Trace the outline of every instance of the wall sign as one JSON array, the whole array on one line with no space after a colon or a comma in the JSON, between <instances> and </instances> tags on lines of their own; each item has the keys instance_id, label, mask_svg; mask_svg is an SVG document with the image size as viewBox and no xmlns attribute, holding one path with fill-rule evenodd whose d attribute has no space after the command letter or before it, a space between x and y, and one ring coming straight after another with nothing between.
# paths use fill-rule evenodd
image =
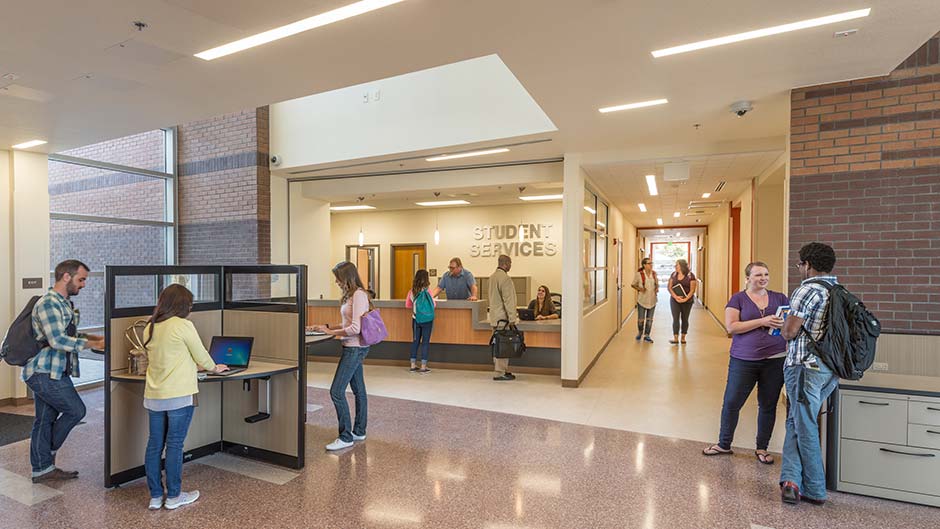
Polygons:
<instances>
[{"instance_id":1,"label":"wall sign","mask_svg":"<svg viewBox=\"0 0 940 529\"><path fill-rule=\"evenodd\" d=\"M553 229L553 224L524 224L485 225L473 227L473 239L478 242L471 245L470 252L470 257L497 257L502 254L512 257L551 257L557 254L557 244L553 241L551 236Z\"/></svg>"}]
</instances>

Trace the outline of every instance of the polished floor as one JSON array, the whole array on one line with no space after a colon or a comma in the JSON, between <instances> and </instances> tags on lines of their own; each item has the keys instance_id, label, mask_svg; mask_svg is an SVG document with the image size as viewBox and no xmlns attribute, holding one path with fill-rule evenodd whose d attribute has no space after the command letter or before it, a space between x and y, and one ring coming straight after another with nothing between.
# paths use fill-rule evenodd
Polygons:
<instances>
[{"instance_id":1,"label":"polished floor","mask_svg":"<svg viewBox=\"0 0 940 529\"><path fill-rule=\"evenodd\" d=\"M762 466L745 454L715 460L694 456L701 443L542 419L375 396L370 399L368 440L339 453L325 453L323 445L335 438L335 416L326 391L310 387L306 453L307 467L298 474L228 456L216 456L184 465L184 488L201 490L199 502L175 511L147 511L148 492L142 479L110 491L102 486L102 389L83 394L89 409L87 423L78 427L58 455L61 466L81 471L80 479L46 486L23 484L28 474L28 440L0 448L0 527L5 528L244 527L537 529L542 528L801 528L934 529L940 525L939 509L835 493L825 507L781 505L776 486L778 466Z\"/></svg>"}]
</instances>

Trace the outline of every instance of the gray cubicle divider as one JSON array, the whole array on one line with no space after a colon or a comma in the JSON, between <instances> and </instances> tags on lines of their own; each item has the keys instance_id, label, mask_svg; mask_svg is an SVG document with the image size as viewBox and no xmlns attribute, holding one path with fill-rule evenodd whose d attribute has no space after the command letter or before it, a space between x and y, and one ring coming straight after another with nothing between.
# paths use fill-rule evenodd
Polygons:
<instances>
[{"instance_id":1,"label":"gray cubicle divider","mask_svg":"<svg viewBox=\"0 0 940 529\"><path fill-rule=\"evenodd\" d=\"M137 320L149 318L161 288L172 283L183 283L195 293L195 301L190 316L207 348L213 336L254 336L254 343L249 371L230 377L199 382L198 402L184 447L184 462L222 451L297 469L304 467L304 429L306 405L306 366L304 350L306 267L289 265L255 265L249 266L119 266L106 268L105 351L105 444L104 477L106 487L116 486L144 476L144 456L149 430L148 412L143 408L144 379L128 375L128 345L123 332Z\"/></svg>"}]
</instances>

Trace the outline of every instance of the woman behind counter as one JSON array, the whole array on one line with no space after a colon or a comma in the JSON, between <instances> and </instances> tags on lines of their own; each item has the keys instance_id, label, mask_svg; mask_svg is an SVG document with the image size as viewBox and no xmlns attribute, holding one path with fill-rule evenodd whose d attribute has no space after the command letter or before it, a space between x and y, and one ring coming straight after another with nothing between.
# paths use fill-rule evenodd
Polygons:
<instances>
[{"instance_id":1,"label":"woman behind counter","mask_svg":"<svg viewBox=\"0 0 940 529\"><path fill-rule=\"evenodd\" d=\"M547 286L541 285L538 289L536 298L530 302L528 309L534 311L535 320L543 320L558 319L560 316L551 298L551 294Z\"/></svg>"},{"instance_id":2,"label":"woman behind counter","mask_svg":"<svg viewBox=\"0 0 940 529\"><path fill-rule=\"evenodd\" d=\"M144 345L149 359L144 395L144 405L149 415L149 435L145 458L145 470L151 499L148 509L157 510L162 506L171 510L195 502L199 497L199 491L181 492L181 478L183 459L183 448L194 411L194 395L198 393L197 367L218 373L226 372L229 368L222 364L215 364L206 350L193 323L187 319L192 309L193 295L187 288L174 283L162 291L149 323L144 332ZM165 446L166 452L165 462L166 476L166 502L163 501L164 490L161 472L161 458Z\"/></svg>"}]
</instances>

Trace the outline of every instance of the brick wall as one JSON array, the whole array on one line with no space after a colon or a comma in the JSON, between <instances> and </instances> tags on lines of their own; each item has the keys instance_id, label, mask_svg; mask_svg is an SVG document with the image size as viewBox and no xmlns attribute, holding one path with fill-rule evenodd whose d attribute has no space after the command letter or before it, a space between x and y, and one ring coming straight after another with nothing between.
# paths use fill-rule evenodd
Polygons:
<instances>
[{"instance_id":1,"label":"brick wall","mask_svg":"<svg viewBox=\"0 0 940 529\"><path fill-rule=\"evenodd\" d=\"M940 77L940 33L915 52L888 76L829 84L792 90L791 99L790 263L798 262L798 248L813 240L833 245L837 253L836 275L881 319L884 331L913 334L940 334L940 275L935 273L940 265ZM796 288L799 278L791 272L789 288Z\"/></svg>"}]
</instances>

